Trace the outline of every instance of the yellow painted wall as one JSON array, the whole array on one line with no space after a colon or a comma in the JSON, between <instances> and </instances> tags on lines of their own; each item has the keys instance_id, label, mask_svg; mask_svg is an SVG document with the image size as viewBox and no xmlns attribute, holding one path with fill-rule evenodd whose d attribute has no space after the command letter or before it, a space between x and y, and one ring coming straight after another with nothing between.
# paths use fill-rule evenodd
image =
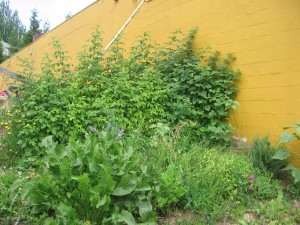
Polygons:
<instances>
[{"instance_id":1,"label":"yellow painted wall","mask_svg":"<svg viewBox=\"0 0 300 225\"><path fill-rule=\"evenodd\" d=\"M200 31L197 37L197 47L204 47L209 44L215 49L224 53L231 52L238 58L234 65L242 70L242 76L239 85L241 89L237 99L240 103L239 110L233 113L232 122L241 137L246 137L250 140L258 134L264 135L269 132L273 140L277 141L282 131L283 126L291 125L295 122L300 120L300 42L300 0L152 0L146 2L125 30L126 43L128 47L145 31L150 31L154 39L160 42L165 41L168 34L178 28L185 30L198 25ZM100 0L95 3L56 28L34 43L21 51L18 55L32 59L37 68L44 53L49 51L49 44L53 35L60 39L75 61L77 53L98 23L104 32L104 41L106 45L122 26L137 6L142 0L120 0L117 4L112 0ZM16 64L16 55L1 65L13 71L18 71ZM294 159L294 163L300 164L300 160Z\"/></svg>"}]
</instances>

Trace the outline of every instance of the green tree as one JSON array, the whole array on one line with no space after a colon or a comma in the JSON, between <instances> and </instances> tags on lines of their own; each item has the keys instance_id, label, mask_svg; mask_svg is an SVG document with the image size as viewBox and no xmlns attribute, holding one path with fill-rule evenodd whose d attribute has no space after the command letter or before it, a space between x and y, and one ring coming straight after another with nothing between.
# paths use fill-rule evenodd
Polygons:
<instances>
[{"instance_id":1,"label":"green tree","mask_svg":"<svg viewBox=\"0 0 300 225\"><path fill-rule=\"evenodd\" d=\"M3 54L3 50L4 50L2 42L0 42L0 62L3 62L5 60L5 56Z\"/></svg>"},{"instance_id":2,"label":"green tree","mask_svg":"<svg viewBox=\"0 0 300 225\"><path fill-rule=\"evenodd\" d=\"M38 12L35 8L34 10L33 8L32 13L30 20L30 25L29 29L26 33L23 40L24 41L24 45L28 45L29 44L33 41L33 35L37 33L41 33L43 31L40 28L40 20L38 20Z\"/></svg>"},{"instance_id":3,"label":"green tree","mask_svg":"<svg viewBox=\"0 0 300 225\"><path fill-rule=\"evenodd\" d=\"M23 47L23 37L26 32L26 28L25 27L20 19L17 11L13 11L10 9L10 5L9 1L3 0L0 4L0 39L7 43L11 45L10 53L12 54L19 50L19 49Z\"/></svg>"},{"instance_id":4,"label":"green tree","mask_svg":"<svg viewBox=\"0 0 300 225\"><path fill-rule=\"evenodd\" d=\"M33 8L32 13L30 20L30 25L29 29L26 33L24 37L23 42L25 46L33 42L33 38L35 34L42 34L48 32L50 29L50 24L48 20L43 21L39 19L38 18L38 12L35 8L34 10ZM41 22L43 22L43 28L40 28Z\"/></svg>"}]
</instances>

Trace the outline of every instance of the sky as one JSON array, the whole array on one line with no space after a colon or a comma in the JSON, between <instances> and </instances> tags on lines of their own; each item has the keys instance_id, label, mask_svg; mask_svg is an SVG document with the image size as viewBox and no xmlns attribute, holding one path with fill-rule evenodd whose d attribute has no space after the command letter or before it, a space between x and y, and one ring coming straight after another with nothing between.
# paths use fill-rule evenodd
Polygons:
<instances>
[{"instance_id":1,"label":"sky","mask_svg":"<svg viewBox=\"0 0 300 225\"><path fill-rule=\"evenodd\" d=\"M10 4L10 7L13 11L17 9L20 18L22 22L28 30L30 23L30 18L32 14L32 10L35 8L38 12L38 18L44 21L48 20L50 24L50 29L52 29L60 24L65 20L65 16L70 13L73 15L80 11L91 4L97 0L9 0Z\"/></svg>"}]
</instances>

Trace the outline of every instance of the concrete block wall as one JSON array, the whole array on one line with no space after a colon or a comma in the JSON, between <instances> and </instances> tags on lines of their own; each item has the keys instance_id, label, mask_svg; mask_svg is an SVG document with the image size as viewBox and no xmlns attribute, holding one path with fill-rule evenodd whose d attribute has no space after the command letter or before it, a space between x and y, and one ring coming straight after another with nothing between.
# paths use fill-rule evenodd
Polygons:
<instances>
[{"instance_id":1,"label":"concrete block wall","mask_svg":"<svg viewBox=\"0 0 300 225\"><path fill-rule=\"evenodd\" d=\"M152 0L148 0L143 5L140 10L125 29L125 40L127 48L135 42L137 36L141 35L146 31L150 31L153 38L159 42L164 42L171 32L179 28L185 31L198 25L199 29L196 43L197 47L204 47L210 44L214 50L219 50L223 53L232 52L237 58L234 66L242 71L241 79L238 83L240 89L237 100L241 103L239 109L233 113L230 120L236 129L236 135L247 138L250 142L253 137L269 133L272 140L276 142L282 132L282 127L290 125L300 120L300 69L300 0ZM38 70L41 59L44 53L50 51L51 36L55 36L60 39L72 57L72 61L76 62L77 53L94 28L99 24L104 33L104 44L107 44L122 26L141 1L142 0L123 0L116 2L112 0L100 0L95 3L53 30L2 64L5 68L15 71L19 70L16 61L17 56L27 57L31 59ZM300 156L295 156L300 153L299 146L290 150L294 153L293 163L300 165Z\"/></svg>"}]
</instances>

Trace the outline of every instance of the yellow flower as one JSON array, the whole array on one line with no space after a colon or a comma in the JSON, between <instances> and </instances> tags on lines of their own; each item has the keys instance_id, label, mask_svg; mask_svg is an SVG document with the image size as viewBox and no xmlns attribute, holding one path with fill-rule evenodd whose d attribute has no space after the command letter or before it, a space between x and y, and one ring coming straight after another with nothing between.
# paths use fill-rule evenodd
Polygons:
<instances>
[{"instance_id":1,"label":"yellow flower","mask_svg":"<svg viewBox=\"0 0 300 225\"><path fill-rule=\"evenodd\" d=\"M12 132L7 132L8 135L12 134L10 133Z\"/></svg>"},{"instance_id":2,"label":"yellow flower","mask_svg":"<svg viewBox=\"0 0 300 225\"><path fill-rule=\"evenodd\" d=\"M189 121L191 126L193 127L197 125L197 122Z\"/></svg>"},{"instance_id":3,"label":"yellow flower","mask_svg":"<svg viewBox=\"0 0 300 225\"><path fill-rule=\"evenodd\" d=\"M9 126L5 126L5 129L9 129Z\"/></svg>"}]
</instances>

